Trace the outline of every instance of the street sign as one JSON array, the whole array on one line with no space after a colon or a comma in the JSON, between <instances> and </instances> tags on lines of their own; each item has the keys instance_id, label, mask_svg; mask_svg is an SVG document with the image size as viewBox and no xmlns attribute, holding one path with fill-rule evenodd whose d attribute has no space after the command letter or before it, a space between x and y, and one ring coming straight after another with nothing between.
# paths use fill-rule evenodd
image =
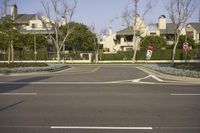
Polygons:
<instances>
[{"instance_id":1,"label":"street sign","mask_svg":"<svg viewBox=\"0 0 200 133\"><path fill-rule=\"evenodd\" d=\"M184 44L183 42L183 51L187 54L189 50L189 45L186 41Z\"/></svg>"},{"instance_id":2,"label":"street sign","mask_svg":"<svg viewBox=\"0 0 200 133\"><path fill-rule=\"evenodd\" d=\"M154 45L153 44L149 44L147 48L147 50L153 51L154 47Z\"/></svg>"},{"instance_id":3,"label":"street sign","mask_svg":"<svg viewBox=\"0 0 200 133\"><path fill-rule=\"evenodd\" d=\"M146 60L150 60L153 52L154 46L153 44L149 44L147 47L147 49Z\"/></svg>"}]
</instances>

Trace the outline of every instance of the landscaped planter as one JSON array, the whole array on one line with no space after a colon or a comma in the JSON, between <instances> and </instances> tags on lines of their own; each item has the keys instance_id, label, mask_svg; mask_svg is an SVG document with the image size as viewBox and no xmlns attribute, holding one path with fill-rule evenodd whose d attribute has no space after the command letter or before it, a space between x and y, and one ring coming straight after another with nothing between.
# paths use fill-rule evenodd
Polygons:
<instances>
[{"instance_id":1,"label":"landscaped planter","mask_svg":"<svg viewBox=\"0 0 200 133\"><path fill-rule=\"evenodd\" d=\"M191 70L185 69L178 69L173 67L169 64L150 64L152 65L148 64L150 65L145 65L143 66L154 70L160 72L167 74L179 76L186 77L200 78L200 72L198 71Z\"/></svg>"},{"instance_id":2,"label":"landscaped planter","mask_svg":"<svg viewBox=\"0 0 200 133\"><path fill-rule=\"evenodd\" d=\"M69 66L65 64L48 64L47 66L37 67L16 67L10 68L6 67L4 68L0 68L0 73L22 73L37 72L53 72L58 71L69 68Z\"/></svg>"}]
</instances>

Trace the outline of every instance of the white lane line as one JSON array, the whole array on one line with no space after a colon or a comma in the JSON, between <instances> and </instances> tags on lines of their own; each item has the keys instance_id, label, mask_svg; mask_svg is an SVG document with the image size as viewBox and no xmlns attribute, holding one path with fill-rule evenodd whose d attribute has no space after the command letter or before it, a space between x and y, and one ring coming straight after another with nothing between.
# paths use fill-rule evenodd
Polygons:
<instances>
[{"instance_id":1,"label":"white lane line","mask_svg":"<svg viewBox=\"0 0 200 133\"><path fill-rule=\"evenodd\" d=\"M173 96L200 96L200 94L181 94L180 94L173 93L169 95Z\"/></svg>"},{"instance_id":2,"label":"white lane line","mask_svg":"<svg viewBox=\"0 0 200 133\"><path fill-rule=\"evenodd\" d=\"M3 84L20 85L67 85L70 84L68 85L80 84L84 84L88 85L93 84L105 84L108 82L0 82L0 85Z\"/></svg>"},{"instance_id":3,"label":"white lane line","mask_svg":"<svg viewBox=\"0 0 200 133\"><path fill-rule=\"evenodd\" d=\"M93 127L89 126L91 127L86 127L82 126L84 127L78 126L51 126L51 129L79 129L94 130L153 130L153 128L151 127L97 127L95 126Z\"/></svg>"},{"instance_id":4,"label":"white lane line","mask_svg":"<svg viewBox=\"0 0 200 133\"><path fill-rule=\"evenodd\" d=\"M38 94L36 93L0 93L0 95L9 96L34 96Z\"/></svg>"}]
</instances>

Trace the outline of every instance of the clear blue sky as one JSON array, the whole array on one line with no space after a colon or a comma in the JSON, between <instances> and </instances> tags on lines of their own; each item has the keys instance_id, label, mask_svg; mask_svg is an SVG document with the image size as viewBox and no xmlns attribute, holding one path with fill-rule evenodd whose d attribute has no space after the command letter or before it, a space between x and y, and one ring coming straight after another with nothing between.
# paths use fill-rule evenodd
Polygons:
<instances>
[{"instance_id":1,"label":"clear blue sky","mask_svg":"<svg viewBox=\"0 0 200 133\"><path fill-rule=\"evenodd\" d=\"M116 31L122 29L122 21L118 19L119 20L115 19L112 23L112 21L115 17L120 16L122 12L125 7L130 1L131 0L77 0L78 4L76 12L74 18L75 21L81 22L89 26L93 24L94 24L98 32L102 29L104 29L109 26L113 27L113 30ZM43 8L41 5L41 0L11 0L15 3L17 3L18 7L18 12L21 13L32 13L43 12ZM154 7L149 13L146 17L146 23L156 23L159 16L163 14L167 16L166 8L165 7L165 3L169 0L152 0ZM142 0L140 4L140 6L139 10L142 12L145 7L147 0ZM198 11L191 17L190 21L198 21ZM198 0L198 5L200 5L200 0ZM45 0L49 2L51 1L49 0Z\"/></svg>"}]
</instances>

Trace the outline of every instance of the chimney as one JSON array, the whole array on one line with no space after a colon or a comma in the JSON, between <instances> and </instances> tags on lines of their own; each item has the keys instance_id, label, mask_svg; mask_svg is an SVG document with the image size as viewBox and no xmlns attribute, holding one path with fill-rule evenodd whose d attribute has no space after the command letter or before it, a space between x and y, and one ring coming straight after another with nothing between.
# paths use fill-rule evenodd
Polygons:
<instances>
[{"instance_id":1,"label":"chimney","mask_svg":"<svg viewBox=\"0 0 200 133\"><path fill-rule=\"evenodd\" d=\"M161 30L165 30L166 28L166 22L167 24L166 17L163 15L161 15L158 20L158 28Z\"/></svg>"},{"instance_id":2,"label":"chimney","mask_svg":"<svg viewBox=\"0 0 200 133\"><path fill-rule=\"evenodd\" d=\"M17 5L13 4L12 6L11 4L11 15L13 20L15 20L17 16Z\"/></svg>"}]
</instances>

